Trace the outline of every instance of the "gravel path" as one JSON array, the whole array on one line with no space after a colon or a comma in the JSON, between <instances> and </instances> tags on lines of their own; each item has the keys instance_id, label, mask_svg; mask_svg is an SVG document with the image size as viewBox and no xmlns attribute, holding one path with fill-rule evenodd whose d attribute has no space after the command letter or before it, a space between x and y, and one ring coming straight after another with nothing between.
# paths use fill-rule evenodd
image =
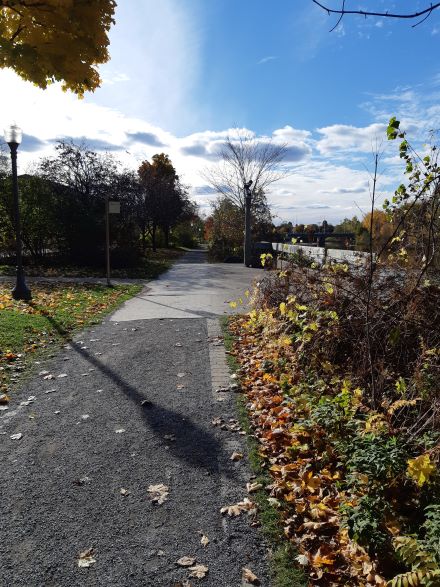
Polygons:
<instances>
[{"instance_id":1,"label":"gravel path","mask_svg":"<svg viewBox=\"0 0 440 587\"><path fill-rule=\"evenodd\" d=\"M234 587L242 585L242 566L253 570L264 586L268 586L265 545L247 513L233 519L221 515L220 508L245 499L249 472L245 458L236 462L229 460L233 451L244 451L243 435L212 425L214 418L235 418L233 394L217 394L212 391L206 318L185 319L159 319L116 322L108 320L88 330L55 357L40 364L37 368L55 376L55 380L36 375L14 395L11 407L0 415L0 528L1 544L0 585L6 587L134 586L169 587L179 586ZM210 569L203 579L190 578L190 570L175 563L185 555ZM148 487L162 483L169 488L168 499L161 504L151 502ZM93 547L95 562L85 568L78 567L78 554ZM202 534L210 539L207 547L201 544ZM10 438L22 433L21 440Z\"/></svg>"}]
</instances>

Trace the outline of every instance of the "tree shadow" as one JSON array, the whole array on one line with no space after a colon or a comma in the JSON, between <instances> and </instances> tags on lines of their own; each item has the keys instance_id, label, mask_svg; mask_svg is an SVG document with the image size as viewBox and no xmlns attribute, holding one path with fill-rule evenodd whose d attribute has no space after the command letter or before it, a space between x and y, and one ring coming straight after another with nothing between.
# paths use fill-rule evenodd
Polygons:
<instances>
[{"instance_id":1,"label":"tree shadow","mask_svg":"<svg viewBox=\"0 0 440 587\"><path fill-rule=\"evenodd\" d=\"M148 428L168 446L171 454L195 468L203 468L210 474L221 474L229 478L235 478L234 470L229 464L227 456L215 436L205 430L183 414L157 404L153 402L112 368L102 363L99 359L92 355L78 343L72 341L58 321L44 312L45 316L64 342L68 345L79 355L104 375L129 399L135 404ZM170 441L164 440L164 435L173 435L174 439ZM222 456L224 462L220 472L219 460ZM41 310L43 309L32 302L33 307Z\"/></svg>"}]
</instances>

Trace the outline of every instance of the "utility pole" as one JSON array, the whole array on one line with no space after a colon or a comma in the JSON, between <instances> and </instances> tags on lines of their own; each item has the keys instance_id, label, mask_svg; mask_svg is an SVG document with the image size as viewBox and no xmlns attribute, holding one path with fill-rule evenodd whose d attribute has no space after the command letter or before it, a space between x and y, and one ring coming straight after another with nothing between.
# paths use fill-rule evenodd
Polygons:
<instances>
[{"instance_id":1,"label":"utility pole","mask_svg":"<svg viewBox=\"0 0 440 587\"><path fill-rule=\"evenodd\" d=\"M254 181L250 180L244 184L245 204L245 222L244 245L244 265L250 268L252 261L252 253L251 230L251 212L252 196L251 187L253 182Z\"/></svg>"}]
</instances>

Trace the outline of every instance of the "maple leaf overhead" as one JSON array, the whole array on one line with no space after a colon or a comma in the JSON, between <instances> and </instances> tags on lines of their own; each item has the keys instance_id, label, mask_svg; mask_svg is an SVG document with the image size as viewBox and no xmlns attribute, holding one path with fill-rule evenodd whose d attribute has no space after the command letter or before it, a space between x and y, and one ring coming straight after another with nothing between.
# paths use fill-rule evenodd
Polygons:
<instances>
[{"instance_id":1,"label":"maple leaf overhead","mask_svg":"<svg viewBox=\"0 0 440 587\"><path fill-rule=\"evenodd\" d=\"M11 68L24 79L30 81L41 88L45 88L52 83L58 81L63 83L63 89L72 91L82 98L85 91L93 91L102 83L96 66L105 63L109 60L108 48L109 44L108 32L114 22L115 0L43 0L39 1L25 0L0 0L0 68Z\"/></svg>"}]
</instances>

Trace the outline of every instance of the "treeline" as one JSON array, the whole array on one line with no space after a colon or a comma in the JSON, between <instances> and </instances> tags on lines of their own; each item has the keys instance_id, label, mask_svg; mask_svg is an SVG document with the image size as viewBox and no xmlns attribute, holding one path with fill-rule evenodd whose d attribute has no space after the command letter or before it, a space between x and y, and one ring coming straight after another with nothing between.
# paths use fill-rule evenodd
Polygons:
<instances>
[{"instance_id":1,"label":"treeline","mask_svg":"<svg viewBox=\"0 0 440 587\"><path fill-rule=\"evenodd\" d=\"M143 161L137 172L127 169L111 155L98 153L83 145L60 141L55 148L55 155L36 161L31 174L19 176L20 204L23 245L26 253L33 262L40 262L49 255L59 255L68 262L88 265L101 264L104 256L105 228L105 198L121 202L121 214L110 215L113 256L116 263L128 265L136 263L138 258L151 247L154 251L159 246L169 247L171 230L174 244L192 246L199 235L200 223L196 205L189 199L187 186L182 183L169 157L163 153L154 155L150 161ZM15 239L12 188L8 157L3 156L0 161L0 253L4 258L13 253Z\"/></svg>"}]
</instances>

